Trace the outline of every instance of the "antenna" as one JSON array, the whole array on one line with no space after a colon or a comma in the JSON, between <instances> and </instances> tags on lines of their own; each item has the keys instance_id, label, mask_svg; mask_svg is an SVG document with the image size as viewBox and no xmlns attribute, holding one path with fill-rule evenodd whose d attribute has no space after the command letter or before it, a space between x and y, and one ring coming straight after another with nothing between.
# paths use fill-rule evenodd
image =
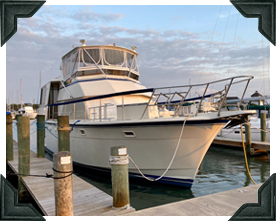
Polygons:
<instances>
[{"instance_id":1,"label":"antenna","mask_svg":"<svg viewBox=\"0 0 276 221\"><path fill-rule=\"evenodd\" d=\"M86 46L86 43L85 45L86 41L85 39L81 39L80 41L82 44L82 46Z\"/></svg>"}]
</instances>

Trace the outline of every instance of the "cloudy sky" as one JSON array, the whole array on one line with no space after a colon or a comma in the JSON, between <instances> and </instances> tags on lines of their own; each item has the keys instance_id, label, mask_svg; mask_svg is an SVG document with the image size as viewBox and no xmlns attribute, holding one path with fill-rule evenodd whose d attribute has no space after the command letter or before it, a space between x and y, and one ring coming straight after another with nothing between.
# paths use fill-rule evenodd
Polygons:
<instances>
[{"instance_id":1,"label":"cloudy sky","mask_svg":"<svg viewBox=\"0 0 276 221\"><path fill-rule=\"evenodd\" d=\"M249 96L256 90L263 94L269 94L269 72L275 73L275 66L272 61L270 70L269 65L270 61L269 52L275 57L275 48L258 31L258 20L245 18L230 4L229 0L211 0L207 1L193 0L192 4L212 4L203 6L199 5L148 6L144 5L130 6L89 5L92 1L79 0L75 1L47 0L46 4L31 18L18 19L17 33L0 49L1 63L0 67L1 73L5 73L2 88L3 95L6 87L6 96L1 97L1 108L5 108L5 98L17 102L17 90L20 94L20 79L22 79L23 89L23 102L31 102L38 97L39 83L39 72L42 72L42 85L58 76L61 57L75 46L81 45L79 40L85 38L88 45L99 44L113 44L129 48L133 45L137 46L140 75L140 81L148 87L188 84L190 78L192 83L205 82L238 75L252 75L256 78L251 82L247 96ZM139 2L116 1L116 4L156 4L156 2L140 0ZM5 154L0 154L0 173L5 175ZM158 4L179 4L175 1L166 2L158 0ZM275 161L271 161L271 175L275 170ZM190 4L191 1L182 0L180 4ZM271 80L275 81L275 77L271 73ZM214 219L221 220L221 217L212 217ZM63 6L65 2L72 6ZM4 115L2 117L1 122L5 122ZM4 132L0 139L4 140ZM223 220L227 220L230 218L225 216ZM85 6L77 6L76 3L80 4ZM193 216L188 218L193 221ZM274 141L271 139L272 147Z\"/></svg>"},{"instance_id":2,"label":"cloudy sky","mask_svg":"<svg viewBox=\"0 0 276 221\"><path fill-rule=\"evenodd\" d=\"M105 5L68 6L62 5L44 5L32 18L18 19L17 33L6 43L6 98L14 102L19 102L20 96L20 79L22 79L23 101L28 102L38 101L39 93L39 73L42 73L42 85L61 74L59 68L62 56L74 47L81 45L79 39L87 39L87 45L108 44L114 43L118 46L129 48L137 46L140 81L147 87L171 86L192 83L206 82L239 75L252 75L256 78L251 82L247 95L248 97L257 90L262 94L269 94L269 81L270 43L257 31L258 20L245 18L231 5L193 5L131 5L127 6Z\"/></svg>"}]
</instances>

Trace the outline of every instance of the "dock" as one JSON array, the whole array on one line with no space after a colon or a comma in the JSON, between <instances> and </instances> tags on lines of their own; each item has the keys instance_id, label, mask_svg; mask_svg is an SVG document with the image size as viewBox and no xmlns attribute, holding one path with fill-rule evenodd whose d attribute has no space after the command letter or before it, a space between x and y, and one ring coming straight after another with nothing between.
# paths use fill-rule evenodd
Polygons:
<instances>
[{"instance_id":1,"label":"dock","mask_svg":"<svg viewBox=\"0 0 276 221\"><path fill-rule=\"evenodd\" d=\"M258 190L262 184L253 185L245 187L218 193L181 201L177 202L154 207L141 210L126 214L124 215L131 216L233 216L238 209L244 204L249 203L258 203Z\"/></svg>"},{"instance_id":2,"label":"dock","mask_svg":"<svg viewBox=\"0 0 276 221\"><path fill-rule=\"evenodd\" d=\"M217 145L221 145L235 147L241 147L242 149L242 141L234 139L230 139L226 138L216 137L213 142L213 144ZM263 142L251 141L252 147L255 150L261 150L270 151L270 142Z\"/></svg>"},{"instance_id":3,"label":"dock","mask_svg":"<svg viewBox=\"0 0 276 221\"><path fill-rule=\"evenodd\" d=\"M112 209L113 198L109 195L90 184L73 174L73 198L74 216L114 216L121 215L135 211L135 209L131 207L126 209L118 210ZM28 191L31 195L45 216L55 216L55 205L54 180L50 178L41 177L23 176L23 182ZM30 159L30 174L38 175L53 174L52 168L54 163L49 160L44 158L37 158L36 153L31 150ZM14 140L14 161L8 161L9 166L13 171L17 173L18 169L18 145Z\"/></svg>"},{"instance_id":4,"label":"dock","mask_svg":"<svg viewBox=\"0 0 276 221\"><path fill-rule=\"evenodd\" d=\"M240 188L218 193L172 203L136 211L131 206L127 209L119 210L112 209L112 197L73 174L73 194L74 216L157 216L232 216L244 203L258 203L258 189L263 184L254 185ZM34 177L27 176L22 179L24 184L35 201L45 216L55 216L54 182L53 179L48 178ZM37 158L35 153L31 151L30 166L30 174L38 174L43 175L47 173L52 175L52 162L44 158ZM14 142L14 160L8 162L9 165L14 172L18 172L18 147L16 142Z\"/></svg>"}]
</instances>

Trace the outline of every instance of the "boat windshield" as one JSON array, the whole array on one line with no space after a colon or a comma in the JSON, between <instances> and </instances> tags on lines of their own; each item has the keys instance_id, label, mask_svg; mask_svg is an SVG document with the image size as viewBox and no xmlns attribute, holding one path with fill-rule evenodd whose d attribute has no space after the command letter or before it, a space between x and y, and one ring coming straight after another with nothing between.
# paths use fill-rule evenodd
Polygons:
<instances>
[{"instance_id":1,"label":"boat windshield","mask_svg":"<svg viewBox=\"0 0 276 221\"><path fill-rule=\"evenodd\" d=\"M137 64L137 52L124 48L113 46L100 46L96 47L92 46L85 46L83 47L79 47L73 50L69 53L63 57L63 77L65 81L69 78L73 76L93 75L97 74L114 75L126 76L136 80L139 78L139 74Z\"/></svg>"}]
</instances>

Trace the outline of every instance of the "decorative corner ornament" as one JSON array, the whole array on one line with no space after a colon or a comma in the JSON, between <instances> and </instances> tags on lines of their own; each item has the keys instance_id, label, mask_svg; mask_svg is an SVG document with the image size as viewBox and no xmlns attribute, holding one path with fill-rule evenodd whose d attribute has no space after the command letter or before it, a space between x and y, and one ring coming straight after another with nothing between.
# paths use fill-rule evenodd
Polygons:
<instances>
[{"instance_id":1,"label":"decorative corner ornament","mask_svg":"<svg viewBox=\"0 0 276 221\"><path fill-rule=\"evenodd\" d=\"M275 220L275 193L276 179L276 175L274 174L270 176L270 177L258 190L258 203L250 203L242 205L230 219L229 221L253 221L261 220L259 221L270 220Z\"/></svg>"},{"instance_id":2,"label":"decorative corner ornament","mask_svg":"<svg viewBox=\"0 0 276 221\"><path fill-rule=\"evenodd\" d=\"M243 16L247 18L258 18L259 22L258 23L258 29L261 34L265 37L275 46L276 42L275 37L276 36L276 32L275 28L276 24L275 10L276 0L229 0Z\"/></svg>"},{"instance_id":3,"label":"decorative corner ornament","mask_svg":"<svg viewBox=\"0 0 276 221\"><path fill-rule=\"evenodd\" d=\"M18 203L18 200L17 191L0 173L0 220L32 220L45 221L45 218L34 208L32 204L26 203Z\"/></svg>"},{"instance_id":4,"label":"decorative corner ornament","mask_svg":"<svg viewBox=\"0 0 276 221\"><path fill-rule=\"evenodd\" d=\"M1 47L16 33L17 29L17 18L28 18L33 16L46 1L36 1L28 0L30 1L18 0L1 0L0 2L0 6L1 36Z\"/></svg>"}]
</instances>

